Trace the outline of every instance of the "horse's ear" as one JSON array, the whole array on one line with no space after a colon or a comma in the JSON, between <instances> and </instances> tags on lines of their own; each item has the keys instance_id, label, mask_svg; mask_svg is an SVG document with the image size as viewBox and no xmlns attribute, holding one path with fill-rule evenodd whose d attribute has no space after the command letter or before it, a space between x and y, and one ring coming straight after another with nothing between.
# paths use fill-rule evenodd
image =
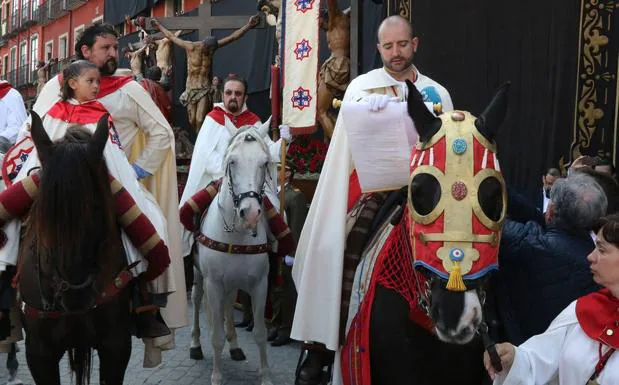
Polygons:
<instances>
[{"instance_id":1,"label":"horse's ear","mask_svg":"<svg viewBox=\"0 0 619 385\"><path fill-rule=\"evenodd\" d=\"M427 142L435 134L439 131L442 124L441 119L437 118L433 113L429 111L424 102L422 96L415 86L410 80L406 80L408 92L407 106L409 115L413 121L421 142Z\"/></svg>"},{"instance_id":2,"label":"horse's ear","mask_svg":"<svg viewBox=\"0 0 619 385\"><path fill-rule=\"evenodd\" d=\"M481 115L475 120L475 125L479 132L487 139L492 142L497 134L499 128L505 117L507 110L507 93L512 82L508 81L501 85L494 95L492 100Z\"/></svg>"},{"instance_id":3,"label":"horse's ear","mask_svg":"<svg viewBox=\"0 0 619 385\"><path fill-rule=\"evenodd\" d=\"M46 131L44 127L41 119L39 115L35 112L31 110L31 136L38 154L39 159L42 164L46 162L51 154L53 144Z\"/></svg>"},{"instance_id":4,"label":"horse's ear","mask_svg":"<svg viewBox=\"0 0 619 385\"><path fill-rule=\"evenodd\" d=\"M268 117L270 118L265 122L261 124L261 125L257 127L258 131L263 138L267 137L270 127L272 117Z\"/></svg>"},{"instance_id":5,"label":"horse's ear","mask_svg":"<svg viewBox=\"0 0 619 385\"><path fill-rule=\"evenodd\" d=\"M88 145L88 153L96 159L100 159L102 157L103 151L109 137L109 113L105 113L98 121L97 127Z\"/></svg>"}]
</instances>

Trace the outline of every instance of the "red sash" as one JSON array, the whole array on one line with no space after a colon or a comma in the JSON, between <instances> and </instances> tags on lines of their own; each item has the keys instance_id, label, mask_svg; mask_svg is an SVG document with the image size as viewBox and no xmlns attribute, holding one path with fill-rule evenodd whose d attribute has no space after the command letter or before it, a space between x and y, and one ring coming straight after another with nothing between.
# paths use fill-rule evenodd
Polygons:
<instances>
[{"instance_id":1,"label":"red sash","mask_svg":"<svg viewBox=\"0 0 619 385\"><path fill-rule=\"evenodd\" d=\"M66 122L75 123L82 125L88 124L97 123L101 116L108 112L100 102L94 100L89 102L77 105L67 102L61 101L57 103L48 111L48 115L53 118Z\"/></svg>"},{"instance_id":2,"label":"red sash","mask_svg":"<svg viewBox=\"0 0 619 385\"><path fill-rule=\"evenodd\" d=\"M221 125L225 125L225 116L227 116L230 120L237 128L248 125L253 125L257 123L260 119L257 115L248 110L244 111L237 116L235 116L225 111L220 107L216 106L207 116L211 117L214 121Z\"/></svg>"},{"instance_id":3,"label":"red sash","mask_svg":"<svg viewBox=\"0 0 619 385\"><path fill-rule=\"evenodd\" d=\"M10 83L0 83L0 99L1 99L13 88Z\"/></svg>"}]
</instances>

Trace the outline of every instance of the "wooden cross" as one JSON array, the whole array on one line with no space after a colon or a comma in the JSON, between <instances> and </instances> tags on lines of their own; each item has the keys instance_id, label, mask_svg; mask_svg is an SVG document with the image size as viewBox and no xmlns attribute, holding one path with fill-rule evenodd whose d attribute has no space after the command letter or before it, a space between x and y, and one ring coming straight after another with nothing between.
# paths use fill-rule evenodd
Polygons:
<instances>
[{"instance_id":1,"label":"wooden cross","mask_svg":"<svg viewBox=\"0 0 619 385\"><path fill-rule=\"evenodd\" d=\"M169 30L198 30L198 40L203 40L209 36L213 36L213 30L218 29L237 29L245 25L248 21L251 15L233 16L213 16L211 12L211 3L204 3L198 6L198 16L193 16L158 18L159 23ZM261 15L260 23L254 28L265 28L266 24L264 19ZM147 30L152 28L150 22L151 18L145 18L145 25Z\"/></svg>"}]
</instances>

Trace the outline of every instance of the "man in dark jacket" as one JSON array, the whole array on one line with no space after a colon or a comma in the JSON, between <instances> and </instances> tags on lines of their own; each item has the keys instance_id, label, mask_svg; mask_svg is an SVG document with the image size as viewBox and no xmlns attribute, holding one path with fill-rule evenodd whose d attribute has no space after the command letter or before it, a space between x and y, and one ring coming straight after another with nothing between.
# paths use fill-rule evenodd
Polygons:
<instances>
[{"instance_id":1,"label":"man in dark jacket","mask_svg":"<svg viewBox=\"0 0 619 385\"><path fill-rule=\"evenodd\" d=\"M499 311L508 341L517 346L532 336L543 332L557 315L571 302L581 296L599 289L591 277L587 256L595 247L589 231L595 221L606 213L607 199L604 192L591 176L579 173L554 183L550 196L550 201L545 217L546 226L540 223L541 217L535 216L526 221L522 212L536 213L523 200L510 199L510 211L519 220L507 219L504 225L499 254L500 270L496 279Z\"/></svg>"}]
</instances>

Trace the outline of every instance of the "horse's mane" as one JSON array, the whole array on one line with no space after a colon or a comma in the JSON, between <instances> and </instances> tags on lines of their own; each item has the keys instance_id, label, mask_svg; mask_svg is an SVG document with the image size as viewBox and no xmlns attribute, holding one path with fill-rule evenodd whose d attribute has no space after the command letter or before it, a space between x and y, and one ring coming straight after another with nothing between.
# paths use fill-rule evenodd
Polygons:
<instances>
[{"instance_id":1,"label":"horse's mane","mask_svg":"<svg viewBox=\"0 0 619 385\"><path fill-rule=\"evenodd\" d=\"M44 164L40 172L40 193L31 210L29 231L39 252L45 250L50 257L56 260L55 264L61 274L68 277L77 272L70 271L71 266L75 268L82 265L77 261L83 260L92 250L105 249L105 245L100 243L113 239L116 228L107 168L103 159L92 160L88 153L87 145L92 135L85 128L69 128L63 138L53 143L51 154Z\"/></svg>"}]
</instances>

